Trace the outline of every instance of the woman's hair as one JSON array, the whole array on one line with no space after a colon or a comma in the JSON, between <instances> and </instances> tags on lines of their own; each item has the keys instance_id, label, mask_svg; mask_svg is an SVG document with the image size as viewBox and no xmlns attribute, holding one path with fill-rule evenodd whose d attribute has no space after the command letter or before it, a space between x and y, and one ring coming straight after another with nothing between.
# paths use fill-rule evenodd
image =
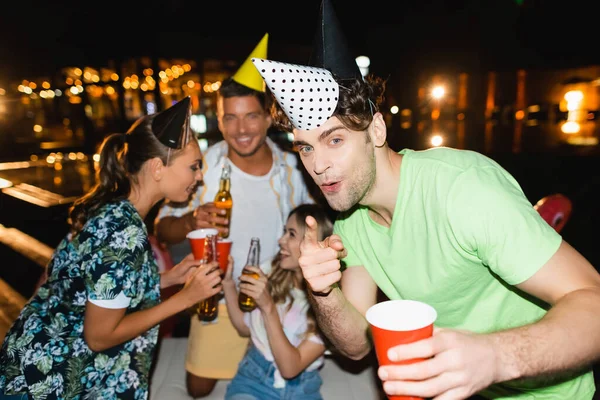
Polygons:
<instances>
[{"instance_id":1,"label":"woman's hair","mask_svg":"<svg viewBox=\"0 0 600 400\"><path fill-rule=\"evenodd\" d=\"M145 162L157 156L166 165L170 165L174 159L182 153L182 149L177 150L169 148L161 143L152 131L152 122L156 114L139 118L126 133L114 133L105 138L100 147L100 160L96 178L96 185L86 194L75 201L69 212L69 220L71 227L71 234L74 235L80 232L88 219L92 217L102 206L109 202L127 198L130 194L132 183L137 183L137 175Z\"/></svg>"},{"instance_id":2,"label":"woman's hair","mask_svg":"<svg viewBox=\"0 0 600 400\"><path fill-rule=\"evenodd\" d=\"M283 269L280 265L280 255L278 254L274 259L272 263L272 268L269 275L268 284L270 294L275 304L285 303L286 300L290 300L289 309L293 302L291 291L294 288L300 288L306 290L305 282L302 278L298 276L297 271ZM290 212L288 219L295 218L299 228L297 235L303 237L306 226L305 220L307 216L312 216L316 221L318 225L318 240L322 240L332 234L333 229L333 225L325 210L319 204L304 204L297 207ZM309 326L307 333L316 331L315 319L311 308L309 308L308 316Z\"/></svg>"},{"instance_id":3,"label":"woman's hair","mask_svg":"<svg viewBox=\"0 0 600 400\"><path fill-rule=\"evenodd\" d=\"M338 118L346 128L356 131L365 131L373 119L373 115L379 111L379 107L383 103L386 81L379 77L372 75L368 75L364 80L359 78L353 79L338 80L340 89L338 103L332 115ZM274 100L270 109L274 124L278 129L291 132L293 129L293 125L279 104Z\"/></svg>"}]
</instances>

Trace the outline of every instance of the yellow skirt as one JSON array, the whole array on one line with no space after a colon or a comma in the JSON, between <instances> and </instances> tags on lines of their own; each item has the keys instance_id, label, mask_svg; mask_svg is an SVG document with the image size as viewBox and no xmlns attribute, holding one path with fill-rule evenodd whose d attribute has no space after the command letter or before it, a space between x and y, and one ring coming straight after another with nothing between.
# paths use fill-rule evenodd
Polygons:
<instances>
[{"instance_id":1,"label":"yellow skirt","mask_svg":"<svg viewBox=\"0 0 600 400\"><path fill-rule=\"evenodd\" d=\"M219 304L219 313L216 323L203 323L195 315L191 319L186 358L186 371L198 377L214 379L232 379L235 375L239 364L247 349L249 338L240 337L229 318L225 304Z\"/></svg>"}]
</instances>

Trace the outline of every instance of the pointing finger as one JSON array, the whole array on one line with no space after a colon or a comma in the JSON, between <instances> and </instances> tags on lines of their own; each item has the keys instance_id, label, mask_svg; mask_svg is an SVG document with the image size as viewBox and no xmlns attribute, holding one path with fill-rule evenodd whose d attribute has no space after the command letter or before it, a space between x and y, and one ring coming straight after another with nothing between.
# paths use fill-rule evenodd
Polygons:
<instances>
[{"instance_id":1,"label":"pointing finger","mask_svg":"<svg viewBox=\"0 0 600 400\"><path fill-rule=\"evenodd\" d=\"M306 226L304 234L304 238L302 242L302 248L307 246L312 247L318 247L318 242L317 238L318 234L318 226L317 222L313 216L307 216L305 220Z\"/></svg>"}]
</instances>

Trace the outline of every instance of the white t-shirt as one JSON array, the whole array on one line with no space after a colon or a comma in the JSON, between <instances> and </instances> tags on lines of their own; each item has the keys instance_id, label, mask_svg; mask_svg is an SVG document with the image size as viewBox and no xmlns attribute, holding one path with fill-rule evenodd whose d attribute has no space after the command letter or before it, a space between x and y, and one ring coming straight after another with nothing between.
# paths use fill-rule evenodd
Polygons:
<instances>
[{"instance_id":1,"label":"white t-shirt","mask_svg":"<svg viewBox=\"0 0 600 400\"><path fill-rule=\"evenodd\" d=\"M291 309L287 310L290 301L276 305L283 329L288 340L294 347L298 347L305 339L319 344L324 344L323 339L317 333L306 334L308 327L307 311L309 306L305 293L297 288L293 288L291 293L294 300ZM254 345L263 355L267 360L273 362L274 358L269 343L268 338L261 311L257 308L251 312L244 313L244 321L250 330L251 338ZM308 366L306 370L311 371L318 369L324 364L324 355L322 355ZM285 387L285 381L276 369L274 387ZM268 267L261 265L261 269L270 268L270 263Z\"/></svg>"},{"instance_id":2,"label":"white t-shirt","mask_svg":"<svg viewBox=\"0 0 600 400\"><path fill-rule=\"evenodd\" d=\"M301 204L314 202L308 191L301 172L297 169L297 160L294 154L281 150L271 139L266 138L273 155L273 166L267 175L261 176L254 176L241 171L226 157L228 148L227 143L223 141L216 143L205 152L203 166L203 183L189 202L184 205L173 205L167 202L159 209L157 220L169 216L181 216L192 211L202 204L213 201L218 189L223 163L231 164L231 191L233 203L229 237L232 241L231 255L234 259L234 268L233 277L236 282L245 264L252 236L260 238L260 255L261 265L270 260L279 252L278 240L283 233L284 224L291 209ZM174 263L178 263L191 252L188 239L169 247Z\"/></svg>"}]
</instances>

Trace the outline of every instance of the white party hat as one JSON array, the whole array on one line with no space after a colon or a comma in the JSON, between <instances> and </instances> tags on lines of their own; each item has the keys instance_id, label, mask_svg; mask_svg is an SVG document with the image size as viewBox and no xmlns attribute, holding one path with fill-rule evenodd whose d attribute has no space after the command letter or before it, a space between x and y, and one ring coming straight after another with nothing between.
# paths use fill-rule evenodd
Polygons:
<instances>
[{"instance_id":1,"label":"white party hat","mask_svg":"<svg viewBox=\"0 0 600 400\"><path fill-rule=\"evenodd\" d=\"M280 106L292 123L295 128L302 130L309 130L319 127L329 119L335 111L339 96L339 86L330 71L321 68L292 64L257 58L253 58L252 61L264 80Z\"/></svg>"}]
</instances>

